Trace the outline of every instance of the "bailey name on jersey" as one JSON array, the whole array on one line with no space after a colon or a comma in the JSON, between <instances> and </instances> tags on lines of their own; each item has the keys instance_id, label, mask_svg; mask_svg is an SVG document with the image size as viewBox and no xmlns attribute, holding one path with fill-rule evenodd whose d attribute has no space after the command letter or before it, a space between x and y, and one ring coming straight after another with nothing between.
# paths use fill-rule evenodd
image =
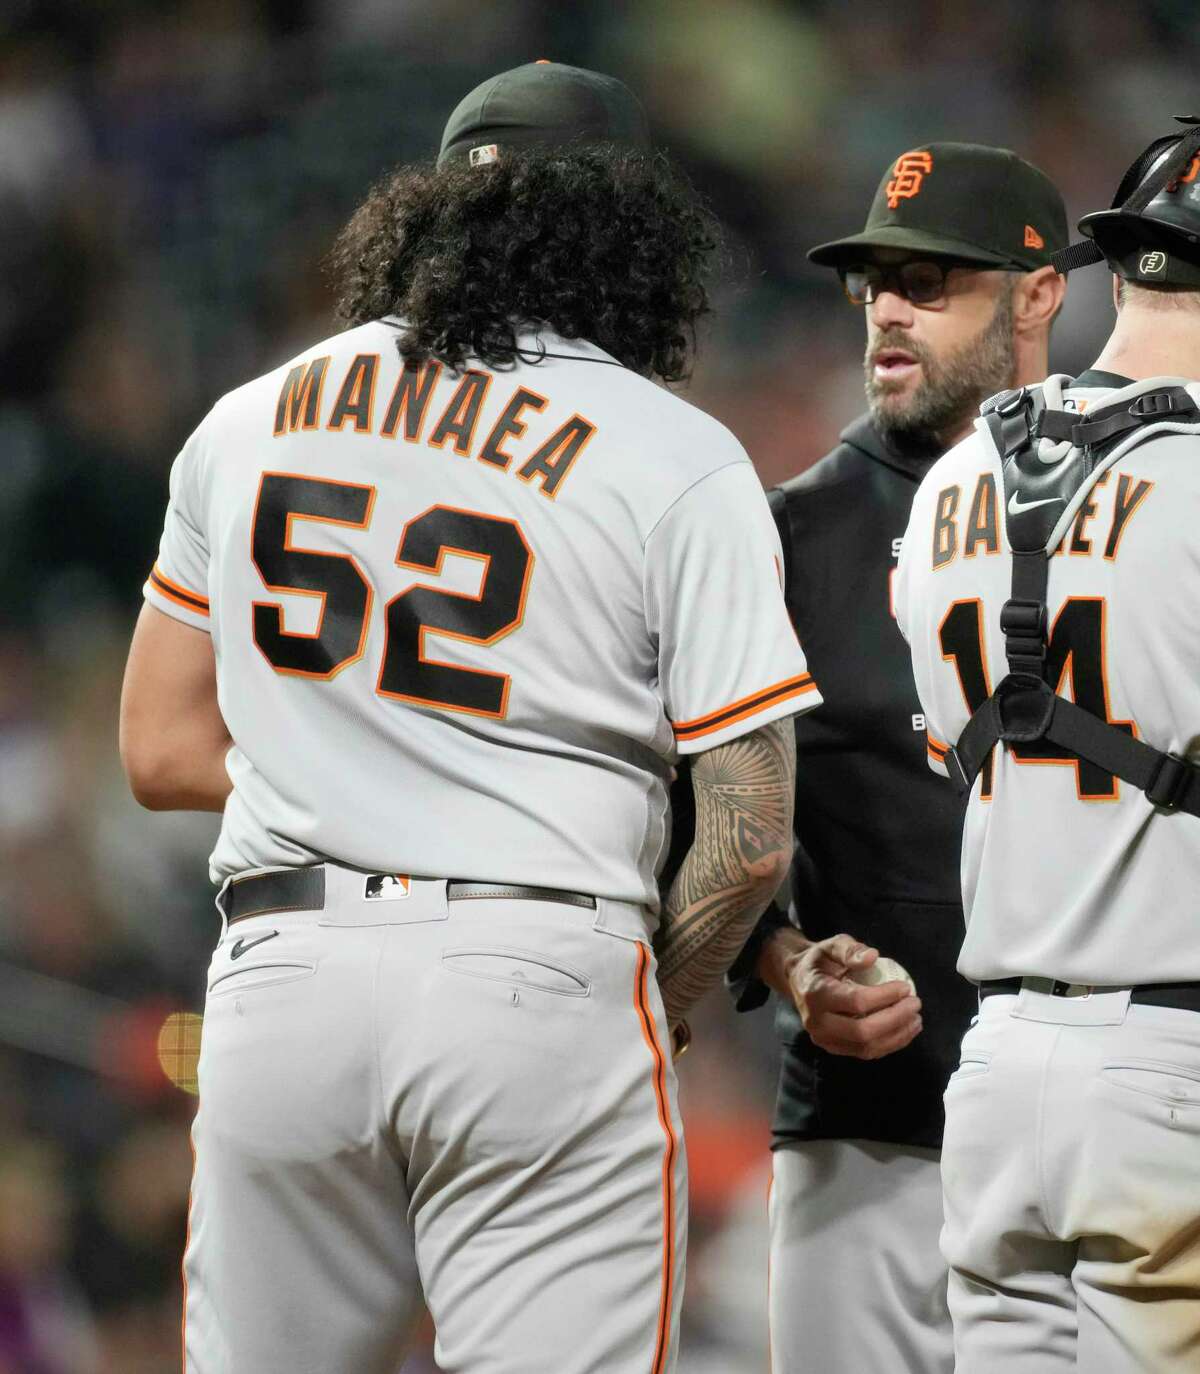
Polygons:
<instances>
[{"instance_id":1,"label":"bailey name on jersey","mask_svg":"<svg viewBox=\"0 0 1200 1374\"><path fill-rule=\"evenodd\" d=\"M495 376L486 370L447 372L435 405L433 399L443 372L442 363L432 359L422 364L405 363L389 399L377 434L443 449L451 442L454 453L508 472L516 462L515 476L526 483L537 483L542 494L553 501L579 455L597 432L595 424L575 413L537 443L523 439L530 420L548 407L548 398L526 387L516 386L494 425L483 437L476 433L481 408ZM330 355L320 356L291 367L283 382L275 410L273 432L276 438L300 431L324 430L354 434L374 434L380 354L357 353L339 383L331 405L325 406Z\"/></svg>"},{"instance_id":2,"label":"bailey name on jersey","mask_svg":"<svg viewBox=\"0 0 1200 1374\"><path fill-rule=\"evenodd\" d=\"M959 555L970 559L981 553L994 556L1000 552L996 480L991 470L980 473L968 506L963 503L963 486L957 483L938 490L932 535L931 566L935 571L952 564ZM1109 486L1110 470L1099 477L1054 554L1089 555L1101 540L1104 558L1114 560L1128 523L1155 484L1129 473L1120 473L1114 486Z\"/></svg>"}]
</instances>

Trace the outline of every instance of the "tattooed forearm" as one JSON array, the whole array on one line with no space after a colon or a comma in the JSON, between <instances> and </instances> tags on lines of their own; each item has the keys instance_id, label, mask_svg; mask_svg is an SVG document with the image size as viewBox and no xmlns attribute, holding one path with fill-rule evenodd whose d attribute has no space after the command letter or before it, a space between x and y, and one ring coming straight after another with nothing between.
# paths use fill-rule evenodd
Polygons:
<instances>
[{"instance_id":1,"label":"tattooed forearm","mask_svg":"<svg viewBox=\"0 0 1200 1374\"><path fill-rule=\"evenodd\" d=\"M695 839L667 895L656 947L659 965L659 982L669 1019L678 1020L698 998L723 976L785 875L791 857L795 759L794 726L787 717L739 739L696 756L692 772L696 817Z\"/></svg>"}]
</instances>

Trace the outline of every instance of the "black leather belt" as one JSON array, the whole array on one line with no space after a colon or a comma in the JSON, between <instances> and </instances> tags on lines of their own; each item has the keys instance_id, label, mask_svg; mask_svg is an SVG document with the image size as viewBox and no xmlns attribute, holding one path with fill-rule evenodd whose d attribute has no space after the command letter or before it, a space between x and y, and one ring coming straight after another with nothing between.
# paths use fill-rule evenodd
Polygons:
<instances>
[{"instance_id":1,"label":"black leather belt","mask_svg":"<svg viewBox=\"0 0 1200 1374\"><path fill-rule=\"evenodd\" d=\"M324 910L326 894L325 865L261 873L233 880L218 900L229 924L261 914ZM450 880L447 884L447 900L510 899L551 902L595 910L596 898L587 894L533 886ZM395 875L363 873L364 900L389 897L393 883L408 881Z\"/></svg>"},{"instance_id":2,"label":"black leather belt","mask_svg":"<svg viewBox=\"0 0 1200 1374\"><path fill-rule=\"evenodd\" d=\"M1158 1006L1200 1012L1200 983L1162 983L1135 986L1129 990L1131 1004ZM1015 995L1021 992L1023 980L1019 977L1006 979L985 980L979 984L980 1000L999 994ZM1071 998L1088 996L1096 989L1091 986L1064 982L1057 980L1044 980L1051 984L1046 990L1052 996Z\"/></svg>"}]
</instances>

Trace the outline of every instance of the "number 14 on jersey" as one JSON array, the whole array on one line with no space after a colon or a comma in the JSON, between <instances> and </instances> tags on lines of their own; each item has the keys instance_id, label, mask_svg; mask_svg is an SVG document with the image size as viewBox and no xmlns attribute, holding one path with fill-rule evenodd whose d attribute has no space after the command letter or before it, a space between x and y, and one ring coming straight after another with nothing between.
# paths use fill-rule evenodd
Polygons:
<instances>
[{"instance_id":1,"label":"number 14 on jersey","mask_svg":"<svg viewBox=\"0 0 1200 1374\"><path fill-rule=\"evenodd\" d=\"M1044 674L1047 682L1059 693L1069 679L1073 702L1098 718L1134 735L1137 731L1132 721L1111 720L1106 669L1106 603L1103 597L1073 597L1066 600L1056 616L1048 640ZM991 694L984 635L982 602L976 598L953 602L939 626L939 639L943 659L953 663L969 713L976 711ZM1119 783L1115 776L1047 741L1008 746L1016 763L1072 766L1076 769L1077 795L1081 801L1117 800ZM981 797L988 800L993 794L994 750L981 769Z\"/></svg>"}]
</instances>

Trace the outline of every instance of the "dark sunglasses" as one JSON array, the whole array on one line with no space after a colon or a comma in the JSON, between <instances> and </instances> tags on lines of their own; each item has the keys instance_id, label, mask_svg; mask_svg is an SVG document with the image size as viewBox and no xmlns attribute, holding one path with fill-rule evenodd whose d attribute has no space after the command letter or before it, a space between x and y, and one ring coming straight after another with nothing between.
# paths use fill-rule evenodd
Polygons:
<instances>
[{"instance_id":1,"label":"dark sunglasses","mask_svg":"<svg viewBox=\"0 0 1200 1374\"><path fill-rule=\"evenodd\" d=\"M956 268L979 271L986 270L1020 270L988 268L980 264L949 259L913 259L894 266L867 264L837 268L848 301L856 305L872 305L882 291L891 291L916 305L930 305L943 300L948 274Z\"/></svg>"}]
</instances>

